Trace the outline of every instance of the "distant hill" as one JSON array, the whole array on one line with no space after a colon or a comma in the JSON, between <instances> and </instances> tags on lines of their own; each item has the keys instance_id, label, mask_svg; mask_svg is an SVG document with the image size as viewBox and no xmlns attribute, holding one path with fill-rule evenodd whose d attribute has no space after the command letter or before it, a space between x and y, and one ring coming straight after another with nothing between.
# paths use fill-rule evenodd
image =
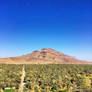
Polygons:
<instances>
[{"instance_id":1,"label":"distant hill","mask_svg":"<svg viewBox=\"0 0 92 92\"><path fill-rule=\"evenodd\" d=\"M25 55L16 57L2 58L0 58L0 63L9 64L92 64L92 63L90 63L86 61L79 60L74 57L63 54L65 53L57 52L56 50L49 48L43 48L43 49L39 51L35 51L30 54Z\"/></svg>"}]
</instances>

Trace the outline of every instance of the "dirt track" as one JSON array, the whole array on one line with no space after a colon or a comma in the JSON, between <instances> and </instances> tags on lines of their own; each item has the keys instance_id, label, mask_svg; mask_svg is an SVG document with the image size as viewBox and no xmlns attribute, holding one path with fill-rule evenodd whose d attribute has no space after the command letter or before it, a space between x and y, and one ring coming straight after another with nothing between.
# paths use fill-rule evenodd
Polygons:
<instances>
[{"instance_id":1,"label":"dirt track","mask_svg":"<svg viewBox=\"0 0 92 92\"><path fill-rule=\"evenodd\" d=\"M24 84L25 72L25 67L23 66L22 72L21 81L20 85L19 92L23 92Z\"/></svg>"}]
</instances>

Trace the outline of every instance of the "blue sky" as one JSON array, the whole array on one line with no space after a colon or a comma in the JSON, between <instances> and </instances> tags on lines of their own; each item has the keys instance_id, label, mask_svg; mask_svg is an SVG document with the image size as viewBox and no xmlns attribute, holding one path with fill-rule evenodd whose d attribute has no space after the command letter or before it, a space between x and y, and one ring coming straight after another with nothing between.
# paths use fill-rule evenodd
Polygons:
<instances>
[{"instance_id":1,"label":"blue sky","mask_svg":"<svg viewBox=\"0 0 92 92\"><path fill-rule=\"evenodd\" d=\"M92 11L92 1L90 0L4 0L0 1L0 57L6 57L24 55L22 54L30 53L35 50L39 50L42 48L52 48L65 53L76 57L79 59L92 61Z\"/></svg>"}]
</instances>

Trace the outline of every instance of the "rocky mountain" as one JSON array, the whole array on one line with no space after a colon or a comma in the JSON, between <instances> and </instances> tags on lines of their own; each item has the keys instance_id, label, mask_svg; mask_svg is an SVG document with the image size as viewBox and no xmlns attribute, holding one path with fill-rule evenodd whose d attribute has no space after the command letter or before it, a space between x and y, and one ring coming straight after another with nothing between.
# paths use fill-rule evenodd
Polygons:
<instances>
[{"instance_id":1,"label":"rocky mountain","mask_svg":"<svg viewBox=\"0 0 92 92\"><path fill-rule=\"evenodd\" d=\"M0 59L0 63L11 64L91 64L89 63L88 62L79 60L74 57L63 54L65 53L57 52L56 50L49 48L43 48L43 49L39 51L35 51L30 54L25 55L16 57L2 58Z\"/></svg>"}]
</instances>

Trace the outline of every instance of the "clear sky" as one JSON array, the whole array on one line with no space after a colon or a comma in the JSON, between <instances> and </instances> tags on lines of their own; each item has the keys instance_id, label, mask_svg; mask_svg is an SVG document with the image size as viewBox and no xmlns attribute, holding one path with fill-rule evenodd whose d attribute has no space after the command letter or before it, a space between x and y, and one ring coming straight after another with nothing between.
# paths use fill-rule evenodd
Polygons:
<instances>
[{"instance_id":1,"label":"clear sky","mask_svg":"<svg viewBox=\"0 0 92 92\"><path fill-rule=\"evenodd\" d=\"M22 54L30 53L34 50L39 50L42 48L52 48L70 55L75 56L79 59L92 61L92 0L1 0L0 3L0 57L6 57L24 55Z\"/></svg>"}]
</instances>

